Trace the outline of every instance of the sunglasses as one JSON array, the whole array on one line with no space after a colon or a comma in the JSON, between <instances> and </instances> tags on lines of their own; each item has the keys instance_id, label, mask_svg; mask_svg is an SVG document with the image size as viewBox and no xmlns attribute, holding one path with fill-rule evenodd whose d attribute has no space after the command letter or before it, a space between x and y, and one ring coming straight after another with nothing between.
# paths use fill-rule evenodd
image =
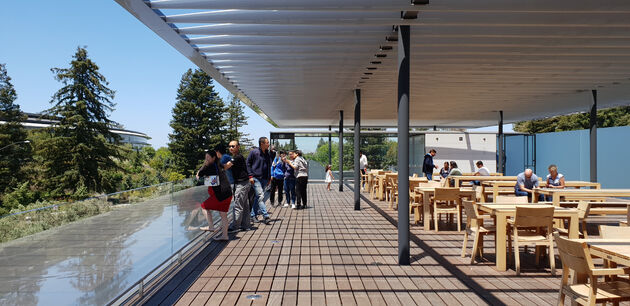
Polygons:
<instances>
[{"instance_id":1,"label":"sunglasses","mask_svg":"<svg viewBox=\"0 0 630 306\"><path fill-rule=\"evenodd\" d=\"M229 145L229 148L234 148L237 146L235 145Z\"/></svg>"}]
</instances>

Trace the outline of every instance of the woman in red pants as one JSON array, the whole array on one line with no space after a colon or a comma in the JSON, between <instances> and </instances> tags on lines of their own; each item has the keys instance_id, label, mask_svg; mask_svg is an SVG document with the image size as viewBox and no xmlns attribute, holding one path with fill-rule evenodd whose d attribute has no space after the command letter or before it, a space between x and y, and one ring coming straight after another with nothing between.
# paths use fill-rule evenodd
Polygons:
<instances>
[{"instance_id":1,"label":"woman in red pants","mask_svg":"<svg viewBox=\"0 0 630 306\"><path fill-rule=\"evenodd\" d=\"M208 186L208 190L209 198L204 201L201 205L204 214L208 222L208 227L201 227L200 230L209 230L214 227L213 219L211 211L218 211L221 218L221 225L222 235L213 239L217 240L228 241L228 221L227 214L232 197L231 188L222 188L221 185L225 186L225 183L229 187L229 182L225 181L227 177L218 161L215 150L210 150L206 152L204 164L201 169L197 172L196 178L204 177L204 185Z\"/></svg>"}]
</instances>

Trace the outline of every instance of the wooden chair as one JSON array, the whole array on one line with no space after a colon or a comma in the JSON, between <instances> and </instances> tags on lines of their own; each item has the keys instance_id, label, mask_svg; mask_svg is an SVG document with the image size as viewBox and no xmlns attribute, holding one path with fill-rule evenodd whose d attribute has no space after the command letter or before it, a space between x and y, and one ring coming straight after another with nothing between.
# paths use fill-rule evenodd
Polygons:
<instances>
[{"instance_id":1,"label":"wooden chair","mask_svg":"<svg viewBox=\"0 0 630 306\"><path fill-rule=\"evenodd\" d=\"M423 198L421 193L416 193L415 188L411 188L412 184L410 182L410 198L413 197L413 201L411 198L410 201L410 214L414 214L414 224L418 224L421 220L423 218L423 214L422 210L423 206ZM420 182L416 185L419 187L440 187L440 182L434 181L428 181L426 182Z\"/></svg>"},{"instance_id":2,"label":"wooden chair","mask_svg":"<svg viewBox=\"0 0 630 306\"><path fill-rule=\"evenodd\" d=\"M412 177L417 178L418 176L418 174L417 173L413 173Z\"/></svg>"},{"instance_id":3,"label":"wooden chair","mask_svg":"<svg viewBox=\"0 0 630 306\"><path fill-rule=\"evenodd\" d=\"M578 212L578 218L582 228L582 232L579 232L579 236L586 239L588 238L587 229L586 218L588 217L590 209L590 203L585 201L580 201L577 208ZM569 230L565 228L558 228L558 227L554 229L560 234L560 235L568 237Z\"/></svg>"},{"instance_id":4,"label":"wooden chair","mask_svg":"<svg viewBox=\"0 0 630 306\"><path fill-rule=\"evenodd\" d=\"M474 238L471 257L471 264L474 264L477 252L482 259L483 257L483 237L488 234L495 234L497 229L493 226L484 226L484 218L481 217L477 209L477 205L472 201L465 200L462 201L466 214L467 218L461 257L466 257L466 250L469 233L474 234Z\"/></svg>"},{"instance_id":5,"label":"wooden chair","mask_svg":"<svg viewBox=\"0 0 630 306\"><path fill-rule=\"evenodd\" d=\"M398 208L398 185L397 178L393 177L389 177L389 182L388 187L390 188L389 192L390 196L389 197L390 203L389 208L397 210Z\"/></svg>"},{"instance_id":6,"label":"wooden chair","mask_svg":"<svg viewBox=\"0 0 630 306\"><path fill-rule=\"evenodd\" d=\"M520 255L519 246L534 244L536 247L536 264L539 264L540 254L539 246L547 246L549 251L549 263L552 275L555 275L555 264L553 238L553 223L554 207L532 208L531 207L517 206L516 209L515 218L508 220L509 232L509 242L514 244L516 275L520 275ZM512 249L510 245L510 255ZM513 234L513 240L510 238Z\"/></svg>"},{"instance_id":7,"label":"wooden chair","mask_svg":"<svg viewBox=\"0 0 630 306\"><path fill-rule=\"evenodd\" d=\"M600 303L612 302L617 305L622 301L626 301L630 300L630 283L623 281L618 281L598 282L599 276L615 276L629 273L625 269L619 268L595 268L590 253L587 243L562 238L556 232L555 237L563 267L560 290L557 305L564 305L565 297L568 295L573 301L583 305L593 305ZM583 274L587 276L591 283L585 283L569 284L569 278L570 270L573 270L575 274Z\"/></svg>"},{"instance_id":8,"label":"wooden chair","mask_svg":"<svg viewBox=\"0 0 630 306\"><path fill-rule=\"evenodd\" d=\"M518 196L520 197L514 196L504 196L498 195L494 201L495 203L510 204L525 204L529 203L527 197L525 196Z\"/></svg>"},{"instance_id":9,"label":"wooden chair","mask_svg":"<svg viewBox=\"0 0 630 306\"><path fill-rule=\"evenodd\" d=\"M459 188L435 188L434 199L433 197L434 218L434 222L436 233L438 230L438 223L440 214L447 214L447 216L454 214L457 216L457 230L461 232L461 200L459 194Z\"/></svg>"}]
</instances>

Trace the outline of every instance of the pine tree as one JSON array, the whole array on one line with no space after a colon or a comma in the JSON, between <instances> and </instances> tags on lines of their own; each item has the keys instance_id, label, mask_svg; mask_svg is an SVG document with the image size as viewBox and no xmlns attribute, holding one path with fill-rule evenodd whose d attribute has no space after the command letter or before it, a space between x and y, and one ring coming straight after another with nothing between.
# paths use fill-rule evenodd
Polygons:
<instances>
[{"instance_id":1,"label":"pine tree","mask_svg":"<svg viewBox=\"0 0 630 306\"><path fill-rule=\"evenodd\" d=\"M214 90L211 77L201 70L192 71L190 68L182 77L177 93L177 102L173 110L173 118L170 123L173 131L169 136L169 148L173 155L174 165L178 172L188 175L193 174L204 158L204 150L211 149L218 144L227 141L227 136L225 126L225 116L226 108L223 102Z\"/></svg>"},{"instance_id":2,"label":"pine tree","mask_svg":"<svg viewBox=\"0 0 630 306\"><path fill-rule=\"evenodd\" d=\"M0 194L5 192L9 188L16 187L18 183L24 181L24 176L20 166L27 161L31 154L31 147L27 144L22 143L27 139L27 132L20 122L26 120L26 115L21 111L19 106L14 103L17 98L17 94L8 75L5 64L0 64L0 119L6 123L0 125Z\"/></svg>"},{"instance_id":3,"label":"pine tree","mask_svg":"<svg viewBox=\"0 0 630 306\"><path fill-rule=\"evenodd\" d=\"M229 141L237 139L240 143L242 148L251 147L254 141L250 138L248 138L248 134L243 132L240 128L247 125L247 121L248 117L244 113L244 107L239 99L231 94L230 101L227 107L227 116L226 120L227 124L227 137Z\"/></svg>"},{"instance_id":4,"label":"pine tree","mask_svg":"<svg viewBox=\"0 0 630 306\"><path fill-rule=\"evenodd\" d=\"M113 111L115 105L112 101L115 92L107 87L108 83L96 64L88 58L86 49L78 47L69 68L51 68L56 77L64 86L53 95L51 102L54 106L45 113L59 119L59 123L46 130L48 134L37 148L37 154L43 157L44 180L43 184L53 197L72 196L78 190L92 192L102 192L102 179L101 172L119 169L115 161L125 158L118 143L120 138L109 130L117 124L108 118L109 112Z\"/></svg>"}]
</instances>

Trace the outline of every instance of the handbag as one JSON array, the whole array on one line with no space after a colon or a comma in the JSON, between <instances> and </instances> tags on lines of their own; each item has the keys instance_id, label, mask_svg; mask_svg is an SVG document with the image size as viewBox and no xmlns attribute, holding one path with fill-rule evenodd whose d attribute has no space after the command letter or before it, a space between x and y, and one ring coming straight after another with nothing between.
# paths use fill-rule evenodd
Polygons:
<instances>
[{"instance_id":1,"label":"handbag","mask_svg":"<svg viewBox=\"0 0 630 306\"><path fill-rule=\"evenodd\" d=\"M216 196L219 201L222 201L232 196L232 188L227 176L226 171L221 167L216 166L216 163L215 166L217 169L219 180L219 186L217 187L213 187Z\"/></svg>"}]
</instances>

